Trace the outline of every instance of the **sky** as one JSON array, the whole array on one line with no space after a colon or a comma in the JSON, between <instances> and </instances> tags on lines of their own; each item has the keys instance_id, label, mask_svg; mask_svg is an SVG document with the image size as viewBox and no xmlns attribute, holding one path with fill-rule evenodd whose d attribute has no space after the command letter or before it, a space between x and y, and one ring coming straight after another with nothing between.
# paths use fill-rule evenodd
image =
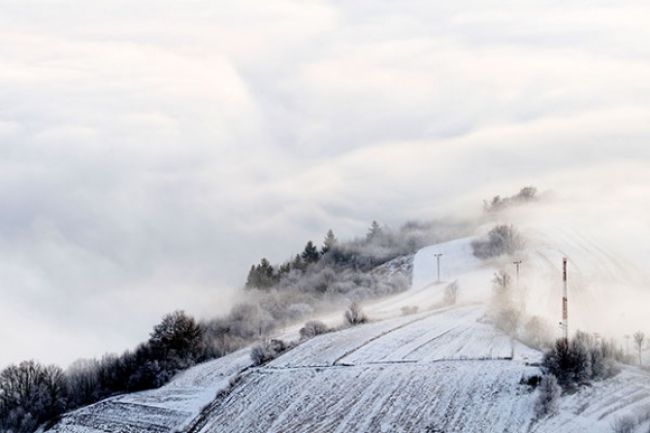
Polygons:
<instances>
[{"instance_id":1,"label":"sky","mask_svg":"<svg viewBox=\"0 0 650 433\"><path fill-rule=\"evenodd\" d=\"M373 219L394 226L404 221L478 212L482 199L498 194L513 194L524 184L601 198L632 191L634 198L647 197L650 163L650 26L650 5L640 1L335 1L71 0L0 0L0 366L28 358L65 365L77 358L124 350L145 339L162 314L180 308L202 318L225 313L242 285L249 265L264 256L278 263L302 248L308 238L319 242L331 227L340 238L363 234Z\"/></svg>"}]
</instances>

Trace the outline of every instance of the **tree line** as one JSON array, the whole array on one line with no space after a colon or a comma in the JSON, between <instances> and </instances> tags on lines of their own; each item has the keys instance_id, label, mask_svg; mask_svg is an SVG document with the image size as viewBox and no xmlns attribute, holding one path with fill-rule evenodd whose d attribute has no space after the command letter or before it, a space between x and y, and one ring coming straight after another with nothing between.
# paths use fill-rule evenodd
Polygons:
<instances>
[{"instance_id":1,"label":"tree line","mask_svg":"<svg viewBox=\"0 0 650 433\"><path fill-rule=\"evenodd\" d=\"M396 229L380 225L377 221L373 221L367 231L366 236L347 241L339 241L331 229L326 234L320 247L310 240L306 244L303 250L290 259L273 266L267 258L262 258L259 263L251 266L244 286L249 289L267 290L286 286L285 281L295 279L297 275L313 274L327 268L337 271L346 270L361 272L367 272L397 257L412 254L424 246L467 235L471 232L471 223L464 221L452 221L408 222Z\"/></svg>"},{"instance_id":2,"label":"tree line","mask_svg":"<svg viewBox=\"0 0 650 433\"><path fill-rule=\"evenodd\" d=\"M147 341L121 354L108 354L98 359L78 360L65 370L53 365L44 365L32 360L11 365L0 372L0 432L29 433L44 423L53 422L63 413L114 395L159 387L168 382L175 374L200 362L222 356L264 338L279 327L308 317L320 309L343 303L357 302L371 297L390 294L408 287L408 280L403 274L387 278L366 271L395 257L413 252L421 246L467 233L467 223L407 223L398 230L392 230L373 221L365 237L341 243L330 229L320 247L309 241L302 252L279 266L272 266L265 258L251 268L246 283L248 299L236 305L225 316L201 322L180 311L165 315L152 330ZM320 332L317 327L309 332ZM363 320L353 315L353 320Z\"/></svg>"},{"instance_id":3,"label":"tree line","mask_svg":"<svg viewBox=\"0 0 650 433\"><path fill-rule=\"evenodd\" d=\"M179 310L163 317L162 321L154 327L148 340L132 351L127 351L121 355L106 355L100 359L82 360L76 362L66 371L55 365L43 365L34 361L26 361L8 367L0 372L0 432L27 433L34 431L41 424L54 421L62 413L116 394L137 391L161 386L178 372L199 362L208 356L204 342L204 328L191 317Z\"/></svg>"}]
</instances>

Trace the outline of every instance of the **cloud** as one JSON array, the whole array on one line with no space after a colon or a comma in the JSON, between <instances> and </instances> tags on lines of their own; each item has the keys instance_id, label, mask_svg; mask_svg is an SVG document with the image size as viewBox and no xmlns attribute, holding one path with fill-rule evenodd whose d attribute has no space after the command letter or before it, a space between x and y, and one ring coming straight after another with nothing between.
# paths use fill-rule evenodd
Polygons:
<instances>
[{"instance_id":1,"label":"cloud","mask_svg":"<svg viewBox=\"0 0 650 433\"><path fill-rule=\"evenodd\" d=\"M553 189L571 183L576 190L590 191L604 179L628 186L642 185L648 162L648 62L646 6L639 1L622 4L465 2L302 2L112 1L42 0L29 3L4 1L0 18L0 193L0 327L11 350L2 350L0 364L31 357L65 363L75 358L124 349L142 339L161 314L179 307L204 317L223 312L250 264L265 255L274 261L285 259L308 239L320 240L329 227L343 238L363 232L371 219L394 224L410 218L426 218L444 213L475 211L483 198L527 184Z\"/></svg>"}]
</instances>

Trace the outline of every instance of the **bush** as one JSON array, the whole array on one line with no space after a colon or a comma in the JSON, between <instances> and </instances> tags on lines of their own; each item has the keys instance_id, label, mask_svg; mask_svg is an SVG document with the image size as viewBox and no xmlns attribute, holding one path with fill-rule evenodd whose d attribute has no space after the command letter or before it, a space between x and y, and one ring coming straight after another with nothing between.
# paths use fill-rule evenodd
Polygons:
<instances>
[{"instance_id":1,"label":"bush","mask_svg":"<svg viewBox=\"0 0 650 433\"><path fill-rule=\"evenodd\" d=\"M352 303L349 307L344 314L345 321L350 325L356 325L366 323L368 320L364 313L362 311L360 306L356 303Z\"/></svg>"},{"instance_id":2,"label":"bush","mask_svg":"<svg viewBox=\"0 0 650 433\"><path fill-rule=\"evenodd\" d=\"M250 355L254 366L258 366L266 363L274 359L282 353L288 348L287 344L282 340L272 339L273 340L263 342L253 347Z\"/></svg>"},{"instance_id":3,"label":"bush","mask_svg":"<svg viewBox=\"0 0 650 433\"><path fill-rule=\"evenodd\" d=\"M314 320L305 323L305 325L300 329L300 333L301 339L307 339L329 332L330 330L327 325L320 321Z\"/></svg>"},{"instance_id":4,"label":"bush","mask_svg":"<svg viewBox=\"0 0 650 433\"><path fill-rule=\"evenodd\" d=\"M559 400L561 393L561 389L555 376L551 375L545 375L542 379L538 388L539 392L535 405L535 415L539 418L556 414L559 408Z\"/></svg>"},{"instance_id":5,"label":"bush","mask_svg":"<svg viewBox=\"0 0 650 433\"><path fill-rule=\"evenodd\" d=\"M484 212L496 212L511 206L533 201L537 200L537 188L530 186L522 188L517 194L512 196L503 198L497 195L491 201L484 201Z\"/></svg>"},{"instance_id":6,"label":"bush","mask_svg":"<svg viewBox=\"0 0 650 433\"><path fill-rule=\"evenodd\" d=\"M512 336L516 336L521 315L519 311L513 306L512 279L509 274L503 271L498 271L494 276L492 282L491 315L497 328Z\"/></svg>"},{"instance_id":7,"label":"bush","mask_svg":"<svg viewBox=\"0 0 650 433\"><path fill-rule=\"evenodd\" d=\"M524 243L523 239L516 229L512 226L504 225L497 225L487 233L487 239L482 239L474 240L471 244L474 256L481 259L487 259L500 256L504 254L512 255L519 250L523 248Z\"/></svg>"},{"instance_id":8,"label":"bush","mask_svg":"<svg viewBox=\"0 0 650 433\"><path fill-rule=\"evenodd\" d=\"M453 305L457 302L458 286L457 280L445 286L444 295L443 301L444 305Z\"/></svg>"},{"instance_id":9,"label":"bush","mask_svg":"<svg viewBox=\"0 0 650 433\"><path fill-rule=\"evenodd\" d=\"M570 389L578 385L589 384L591 380L605 379L618 373L607 344L597 341L594 337L582 332L577 332L576 337L569 342L564 339L557 340L552 348L544 354L543 365L549 372L557 377L558 382L563 389Z\"/></svg>"}]
</instances>

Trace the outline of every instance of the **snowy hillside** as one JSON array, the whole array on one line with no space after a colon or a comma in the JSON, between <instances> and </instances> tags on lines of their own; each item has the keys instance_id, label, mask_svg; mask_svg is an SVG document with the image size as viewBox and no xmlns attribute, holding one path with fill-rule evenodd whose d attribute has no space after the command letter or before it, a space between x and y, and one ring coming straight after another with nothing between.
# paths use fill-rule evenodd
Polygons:
<instances>
[{"instance_id":1,"label":"snowy hillside","mask_svg":"<svg viewBox=\"0 0 650 433\"><path fill-rule=\"evenodd\" d=\"M227 388L231 379L251 366L249 350L245 349L221 358L194 367L181 374L170 383L160 389L129 394L107 399L95 404L78 410L64 417L51 431L58 432L168 432L183 428L193 420L200 413L201 409L212 401L217 393Z\"/></svg>"},{"instance_id":2,"label":"snowy hillside","mask_svg":"<svg viewBox=\"0 0 650 433\"><path fill-rule=\"evenodd\" d=\"M51 431L81 433L108 432L162 432L181 431L206 433L237 432L388 432L610 432L615 418L646 408L650 403L650 376L632 367L625 367L618 376L562 398L560 415L540 422L534 421L533 409L536 392L525 384L527 378L541 374L538 364L542 354L512 339L497 329L487 320L485 302L490 292L490 281L495 269L475 258L471 252L471 239L460 239L420 250L413 259L412 287L407 291L365 306L366 313L378 321L314 337L262 367L251 367L247 349L188 370L162 389L112 398L65 416ZM446 284L456 280L460 286L457 306L439 307ZM441 279L446 282L436 283L435 256L442 252ZM404 316L401 308L418 306L418 313ZM547 261L544 251L530 253L540 258L538 263Z\"/></svg>"}]
</instances>

